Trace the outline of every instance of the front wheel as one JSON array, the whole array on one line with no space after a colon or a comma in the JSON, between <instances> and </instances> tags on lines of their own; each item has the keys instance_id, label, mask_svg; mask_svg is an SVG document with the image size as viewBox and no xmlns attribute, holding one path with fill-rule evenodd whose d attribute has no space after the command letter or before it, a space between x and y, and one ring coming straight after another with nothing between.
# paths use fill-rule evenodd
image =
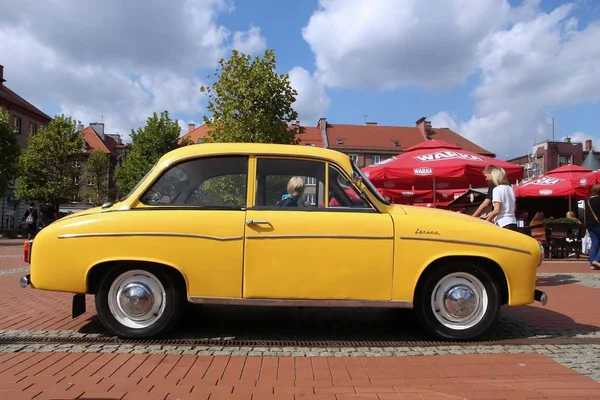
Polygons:
<instances>
[{"instance_id":1,"label":"front wheel","mask_svg":"<svg viewBox=\"0 0 600 400\"><path fill-rule=\"evenodd\" d=\"M95 297L97 312L102 323L107 330L120 337L129 338L147 338L161 336L169 332L177 322L185 306L185 298L173 274L162 268L144 267L143 269L133 268L120 268L111 270L103 276L99 290Z\"/></svg>"},{"instance_id":2,"label":"front wheel","mask_svg":"<svg viewBox=\"0 0 600 400\"><path fill-rule=\"evenodd\" d=\"M460 340L467 340L476 338L484 334L491 326L498 316L501 302L499 287L491 275L484 269L472 263L458 262L437 267L427 275L415 298L415 310L420 323L427 331L441 339Z\"/></svg>"}]
</instances>

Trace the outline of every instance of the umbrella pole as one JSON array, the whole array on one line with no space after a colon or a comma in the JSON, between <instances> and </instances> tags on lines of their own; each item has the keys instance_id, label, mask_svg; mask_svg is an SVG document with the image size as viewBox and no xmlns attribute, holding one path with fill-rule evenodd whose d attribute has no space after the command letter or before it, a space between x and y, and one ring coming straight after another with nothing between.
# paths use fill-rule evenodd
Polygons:
<instances>
[{"instance_id":1,"label":"umbrella pole","mask_svg":"<svg viewBox=\"0 0 600 400\"><path fill-rule=\"evenodd\" d=\"M572 210L572 197L570 196L568 197L569 207L569 212L573 211Z\"/></svg>"},{"instance_id":2,"label":"umbrella pole","mask_svg":"<svg viewBox=\"0 0 600 400\"><path fill-rule=\"evenodd\" d=\"M436 192L435 175L433 178L433 203L435 208L437 204L436 201L437 199Z\"/></svg>"}]
</instances>

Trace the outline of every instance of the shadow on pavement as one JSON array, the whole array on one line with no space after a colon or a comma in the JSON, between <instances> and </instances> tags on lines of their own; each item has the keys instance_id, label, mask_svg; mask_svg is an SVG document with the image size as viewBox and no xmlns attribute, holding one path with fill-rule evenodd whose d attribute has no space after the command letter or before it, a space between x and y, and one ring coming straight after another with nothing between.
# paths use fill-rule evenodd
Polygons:
<instances>
[{"instance_id":1,"label":"shadow on pavement","mask_svg":"<svg viewBox=\"0 0 600 400\"><path fill-rule=\"evenodd\" d=\"M557 286L569 284L576 284L580 282L579 280L572 275L568 274L558 274L551 276L541 276L538 278L538 282L536 286L543 287L553 286Z\"/></svg>"},{"instance_id":2,"label":"shadow on pavement","mask_svg":"<svg viewBox=\"0 0 600 400\"><path fill-rule=\"evenodd\" d=\"M208 306L190 306L179 324L169 337L173 339L212 339L223 338L243 340L293 340L306 341L310 340L331 341L424 341L435 340L419 324L412 310L384 309L341 309L272 307ZM531 338L539 336L567 338L600 331L598 326L578 324L570 317L545 308L530 306L523 306L514 308L502 307L497 323L482 340L498 340ZM108 335L95 315L78 332Z\"/></svg>"}]
</instances>

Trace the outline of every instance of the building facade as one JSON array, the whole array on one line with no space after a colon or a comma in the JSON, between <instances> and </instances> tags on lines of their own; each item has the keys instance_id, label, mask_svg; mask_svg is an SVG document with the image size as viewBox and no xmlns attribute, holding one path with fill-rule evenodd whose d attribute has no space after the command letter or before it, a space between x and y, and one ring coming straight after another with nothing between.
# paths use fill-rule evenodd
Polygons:
<instances>
[{"instance_id":1,"label":"building facade","mask_svg":"<svg viewBox=\"0 0 600 400\"><path fill-rule=\"evenodd\" d=\"M52 118L33 105L6 86L4 76L4 67L0 64L0 108L6 109L10 113L11 121L17 132L19 147L24 150L27 146L27 140L30 135L35 135L39 129L41 129L49 124ZM0 231L14 231L19 225L27 207L26 203L14 197L14 191L15 183L14 179L10 184L7 192L4 197L0 198Z\"/></svg>"},{"instance_id":2,"label":"building facade","mask_svg":"<svg viewBox=\"0 0 600 400\"><path fill-rule=\"evenodd\" d=\"M600 160L600 152L594 151L592 140L586 140L585 143L578 142L574 142L568 137L561 141L546 141L538 143L534 145L530 154L514 158L508 161L525 167L526 179L531 179L542 175L556 168L569 164L582 165L586 159L592 170L598 164L594 161Z\"/></svg>"}]
</instances>

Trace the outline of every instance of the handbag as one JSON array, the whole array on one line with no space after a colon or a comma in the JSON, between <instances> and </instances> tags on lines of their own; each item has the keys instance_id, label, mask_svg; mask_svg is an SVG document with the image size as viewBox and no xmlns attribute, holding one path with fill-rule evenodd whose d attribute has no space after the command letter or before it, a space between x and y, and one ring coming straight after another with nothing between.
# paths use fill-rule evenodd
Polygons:
<instances>
[{"instance_id":1,"label":"handbag","mask_svg":"<svg viewBox=\"0 0 600 400\"><path fill-rule=\"evenodd\" d=\"M590 204L590 200L588 197L587 202L587 204L592 214L593 215L596 222L596 223L600 223L600 222L596 214Z\"/></svg>"}]
</instances>

